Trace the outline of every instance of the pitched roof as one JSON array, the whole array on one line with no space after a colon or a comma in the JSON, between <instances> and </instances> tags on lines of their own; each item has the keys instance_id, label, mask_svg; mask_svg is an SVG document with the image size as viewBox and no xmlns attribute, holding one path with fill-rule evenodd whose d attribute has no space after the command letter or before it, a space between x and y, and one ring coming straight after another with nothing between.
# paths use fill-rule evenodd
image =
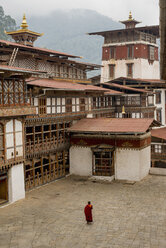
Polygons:
<instances>
[{"instance_id":1,"label":"pitched roof","mask_svg":"<svg viewBox=\"0 0 166 248\"><path fill-rule=\"evenodd\" d=\"M166 140L166 127L162 128L154 129L151 130L151 136L154 137Z\"/></svg>"},{"instance_id":2,"label":"pitched roof","mask_svg":"<svg viewBox=\"0 0 166 248\"><path fill-rule=\"evenodd\" d=\"M30 69L17 67L5 65L0 65L0 71L9 71L16 72L25 73L36 74L47 73L44 71L42 71Z\"/></svg>"},{"instance_id":3,"label":"pitched roof","mask_svg":"<svg viewBox=\"0 0 166 248\"><path fill-rule=\"evenodd\" d=\"M73 58L80 58L80 56L71 55L66 53L59 52L54 50L44 48L34 47L28 46L13 42L2 40L0 40L0 44L3 45L3 44L8 46L17 47L21 49L21 48L25 50L37 52L42 52L46 54L56 55L61 56L65 56Z\"/></svg>"},{"instance_id":4,"label":"pitched roof","mask_svg":"<svg viewBox=\"0 0 166 248\"><path fill-rule=\"evenodd\" d=\"M56 80L44 78L34 79L36 78L29 80L26 81L28 85L30 85L37 86L45 88L50 88L59 90L80 91L92 91L105 92L108 90L103 88L91 85L86 85L77 83L73 83L66 80L59 80L59 81L55 79Z\"/></svg>"},{"instance_id":5,"label":"pitched roof","mask_svg":"<svg viewBox=\"0 0 166 248\"><path fill-rule=\"evenodd\" d=\"M124 118L91 118L93 119L87 118L88 119L83 119L79 121L67 130L70 132L79 133L110 133L129 134L144 133L150 128L154 121L153 119L144 119Z\"/></svg>"},{"instance_id":6,"label":"pitched roof","mask_svg":"<svg viewBox=\"0 0 166 248\"><path fill-rule=\"evenodd\" d=\"M137 27L133 28L127 28L112 30L106 30L106 31L92 32L87 34L92 35L100 35L104 37L107 33L113 33L124 32L129 31L133 32L134 31L138 32L138 31L140 32L149 33L149 32L154 35L156 35L159 39L159 25L154 25L152 26Z\"/></svg>"},{"instance_id":7,"label":"pitched roof","mask_svg":"<svg viewBox=\"0 0 166 248\"><path fill-rule=\"evenodd\" d=\"M109 89L105 89L107 88L104 89L108 91L104 92L104 95L121 95L125 94L122 92Z\"/></svg>"},{"instance_id":8,"label":"pitched roof","mask_svg":"<svg viewBox=\"0 0 166 248\"><path fill-rule=\"evenodd\" d=\"M127 90L129 90L134 92L143 93L153 93L151 92L146 90L140 89L135 88L124 85L117 84L110 82L106 82L108 83L103 83L101 84L106 85L114 88L118 88L124 90L122 89Z\"/></svg>"},{"instance_id":9,"label":"pitched roof","mask_svg":"<svg viewBox=\"0 0 166 248\"><path fill-rule=\"evenodd\" d=\"M118 82L118 81L120 82L124 81L129 82L138 82L142 83L140 82L145 83L165 83L165 82L164 80L156 79L148 79L134 78L122 77L118 77L120 78L116 78L110 81L113 82Z\"/></svg>"}]
</instances>

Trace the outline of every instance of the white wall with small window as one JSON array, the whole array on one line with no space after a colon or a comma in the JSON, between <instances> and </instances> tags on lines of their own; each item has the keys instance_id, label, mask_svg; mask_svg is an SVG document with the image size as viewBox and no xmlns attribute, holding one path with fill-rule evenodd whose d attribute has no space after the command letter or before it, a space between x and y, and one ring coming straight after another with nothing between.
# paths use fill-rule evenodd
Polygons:
<instances>
[{"instance_id":1,"label":"white wall with small window","mask_svg":"<svg viewBox=\"0 0 166 248\"><path fill-rule=\"evenodd\" d=\"M159 61L153 61L153 63L149 63L148 59L139 58L135 58L133 59L129 59L115 60L114 63L114 70L112 66L110 70L110 60L104 61L102 61L101 76L101 83L109 81L111 79L110 76L110 72L112 77L114 78L123 77L127 77L127 72L128 72L127 68L127 64L133 64L132 67L132 76L133 78L148 79L160 79L159 66Z\"/></svg>"}]
</instances>

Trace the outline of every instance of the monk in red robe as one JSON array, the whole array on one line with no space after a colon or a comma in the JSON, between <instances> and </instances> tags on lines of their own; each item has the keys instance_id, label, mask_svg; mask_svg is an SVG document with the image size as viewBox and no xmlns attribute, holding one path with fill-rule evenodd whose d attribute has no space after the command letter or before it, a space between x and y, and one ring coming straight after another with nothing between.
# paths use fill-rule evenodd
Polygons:
<instances>
[{"instance_id":1,"label":"monk in red robe","mask_svg":"<svg viewBox=\"0 0 166 248\"><path fill-rule=\"evenodd\" d=\"M90 200L86 206L85 207L84 209L85 217L88 225L89 224L93 222L92 213L93 205L92 207Z\"/></svg>"}]
</instances>

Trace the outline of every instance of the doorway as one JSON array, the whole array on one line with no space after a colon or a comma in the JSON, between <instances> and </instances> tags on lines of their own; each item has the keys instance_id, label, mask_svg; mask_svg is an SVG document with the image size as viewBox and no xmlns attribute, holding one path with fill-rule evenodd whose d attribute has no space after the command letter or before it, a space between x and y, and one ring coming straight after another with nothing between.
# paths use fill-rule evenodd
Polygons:
<instances>
[{"instance_id":1,"label":"doorway","mask_svg":"<svg viewBox=\"0 0 166 248\"><path fill-rule=\"evenodd\" d=\"M8 186L7 173L5 172L0 172L0 204L2 204L7 201L8 201Z\"/></svg>"}]
</instances>

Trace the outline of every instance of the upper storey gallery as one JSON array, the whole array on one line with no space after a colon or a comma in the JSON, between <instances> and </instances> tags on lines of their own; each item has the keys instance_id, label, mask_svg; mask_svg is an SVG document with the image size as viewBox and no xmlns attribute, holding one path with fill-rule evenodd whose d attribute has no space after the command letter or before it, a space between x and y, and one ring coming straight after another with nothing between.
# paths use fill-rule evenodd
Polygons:
<instances>
[{"instance_id":1,"label":"upper storey gallery","mask_svg":"<svg viewBox=\"0 0 166 248\"><path fill-rule=\"evenodd\" d=\"M157 25L153 26L137 27L135 26L141 22L139 22L132 18L131 12L130 12L128 20L122 21L120 22L125 25L125 29L121 29L115 30L105 31L89 33L91 35L100 35L104 37L103 53L102 60L115 59L121 59L142 58L152 60L150 61L158 60L158 47L156 41L158 37L159 39L159 26Z\"/></svg>"}]
</instances>

